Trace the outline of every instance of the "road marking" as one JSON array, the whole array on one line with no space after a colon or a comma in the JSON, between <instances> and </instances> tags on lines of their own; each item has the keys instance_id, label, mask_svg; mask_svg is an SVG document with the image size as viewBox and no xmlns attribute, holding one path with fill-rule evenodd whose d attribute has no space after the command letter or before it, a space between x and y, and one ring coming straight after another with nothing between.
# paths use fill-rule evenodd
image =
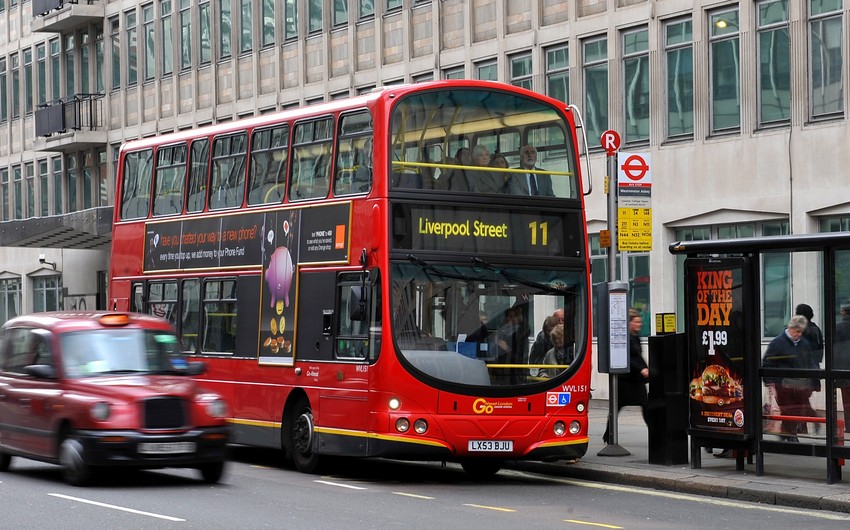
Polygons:
<instances>
[{"instance_id":1,"label":"road marking","mask_svg":"<svg viewBox=\"0 0 850 530\"><path fill-rule=\"evenodd\" d=\"M465 506L485 509L504 512L516 512L516 510L512 509L498 507L482 505L474 504L462 504Z\"/></svg>"},{"instance_id":2,"label":"road marking","mask_svg":"<svg viewBox=\"0 0 850 530\"><path fill-rule=\"evenodd\" d=\"M314 482L322 484L340 487L358 490L365 490L368 488L355 486L352 485L333 482L321 480L315 480Z\"/></svg>"},{"instance_id":3,"label":"road marking","mask_svg":"<svg viewBox=\"0 0 850 530\"><path fill-rule=\"evenodd\" d=\"M401 496L413 497L414 498L429 500L434 500L435 498L436 497L425 496L416 494L400 492L392 492L393 494Z\"/></svg>"},{"instance_id":4,"label":"road marking","mask_svg":"<svg viewBox=\"0 0 850 530\"><path fill-rule=\"evenodd\" d=\"M56 493L49 493L48 495L55 497L96 506L141 515L177 522L185 522L185 519L179 518L148 512L133 509L110 504L74 497Z\"/></svg>"},{"instance_id":5,"label":"road marking","mask_svg":"<svg viewBox=\"0 0 850 530\"><path fill-rule=\"evenodd\" d=\"M584 525L594 526L613 529L621 529L625 527L612 525L576 520L562 520L565 522Z\"/></svg>"},{"instance_id":6,"label":"road marking","mask_svg":"<svg viewBox=\"0 0 850 530\"><path fill-rule=\"evenodd\" d=\"M609 484L588 482L578 480L555 478L534 474L535 478L562 484L568 484L580 487L621 492L635 493L644 495L696 502L720 506L773 512L777 513L803 515L815 518L830 520L850 521L850 516L824 511L787 508L774 505L753 504L745 501L733 501L710 497L704 497L688 494L681 494L670 492ZM523 472L503 470L499 474L509 475L514 474L529 476Z\"/></svg>"}]
</instances>

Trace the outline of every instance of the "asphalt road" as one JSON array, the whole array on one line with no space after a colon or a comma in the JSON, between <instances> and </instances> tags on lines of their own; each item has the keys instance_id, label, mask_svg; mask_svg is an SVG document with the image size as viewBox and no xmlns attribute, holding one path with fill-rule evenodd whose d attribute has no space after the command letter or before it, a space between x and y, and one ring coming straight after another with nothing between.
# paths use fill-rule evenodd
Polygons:
<instances>
[{"instance_id":1,"label":"asphalt road","mask_svg":"<svg viewBox=\"0 0 850 530\"><path fill-rule=\"evenodd\" d=\"M333 475L303 475L279 463L280 452L237 447L225 476L219 485L204 485L194 470L172 470L109 474L90 487L76 488L63 484L57 467L15 458L10 472L0 474L0 528L127 529L171 528L190 529L274 528L297 529L434 529L611 528L680 529L687 526L718 528L776 529L778 525L793 528L848 528L850 515L779 507L582 481L506 469L488 480L473 481L458 466L373 460L339 462Z\"/></svg>"}]
</instances>

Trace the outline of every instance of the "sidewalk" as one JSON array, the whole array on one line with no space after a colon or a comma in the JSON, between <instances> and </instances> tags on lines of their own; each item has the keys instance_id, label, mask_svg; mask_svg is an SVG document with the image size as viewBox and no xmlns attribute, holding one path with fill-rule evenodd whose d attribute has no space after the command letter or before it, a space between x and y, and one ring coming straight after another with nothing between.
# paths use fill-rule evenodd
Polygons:
<instances>
[{"instance_id":1,"label":"sidewalk","mask_svg":"<svg viewBox=\"0 0 850 530\"><path fill-rule=\"evenodd\" d=\"M574 478L700 495L810 509L819 509L850 513L850 466L844 466L842 480L833 484L827 484L826 462L823 458L776 454L765 454L764 476L756 476L755 464L745 464L744 471L737 471L735 458L717 458L702 451L702 469L691 469L690 464L670 466L648 464L647 430L638 407L625 407L619 415L618 444L632 454L627 456L601 456L597 454L604 446L602 439L608 412L608 402L604 400L593 400L589 410L591 439L586 456L575 463L523 463L521 467Z\"/></svg>"}]
</instances>

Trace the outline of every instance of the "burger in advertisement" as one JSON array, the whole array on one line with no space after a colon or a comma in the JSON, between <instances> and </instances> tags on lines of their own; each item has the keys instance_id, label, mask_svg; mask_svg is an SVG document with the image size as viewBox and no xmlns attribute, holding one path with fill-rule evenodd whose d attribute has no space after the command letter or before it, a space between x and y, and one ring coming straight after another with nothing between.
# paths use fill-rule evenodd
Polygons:
<instances>
[{"instance_id":1,"label":"burger in advertisement","mask_svg":"<svg viewBox=\"0 0 850 530\"><path fill-rule=\"evenodd\" d=\"M721 406L742 400L743 393L741 384L731 376L725 367L715 364L706 367L700 376L695 378L691 381L689 391L691 399L708 404L716 404Z\"/></svg>"}]
</instances>

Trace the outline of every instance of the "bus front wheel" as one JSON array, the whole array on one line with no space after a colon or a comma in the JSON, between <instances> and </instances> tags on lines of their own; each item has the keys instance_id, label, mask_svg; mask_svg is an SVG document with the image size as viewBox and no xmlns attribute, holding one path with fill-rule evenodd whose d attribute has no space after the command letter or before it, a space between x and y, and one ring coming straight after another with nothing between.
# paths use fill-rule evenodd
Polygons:
<instances>
[{"instance_id":1,"label":"bus front wheel","mask_svg":"<svg viewBox=\"0 0 850 530\"><path fill-rule=\"evenodd\" d=\"M289 445L293 462L297 470L304 473L316 473L320 463L320 456L313 451L315 433L313 415L309 402L306 398L300 398L294 407L293 420L289 428Z\"/></svg>"}]
</instances>

